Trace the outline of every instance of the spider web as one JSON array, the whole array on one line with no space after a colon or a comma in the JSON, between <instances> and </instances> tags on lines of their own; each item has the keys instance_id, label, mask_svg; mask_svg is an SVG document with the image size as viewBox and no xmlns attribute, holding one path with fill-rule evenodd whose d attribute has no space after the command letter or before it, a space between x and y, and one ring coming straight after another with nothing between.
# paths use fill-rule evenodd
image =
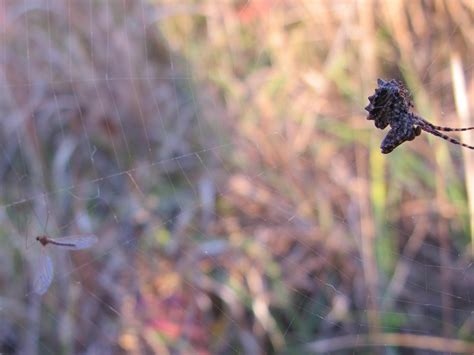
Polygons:
<instances>
[{"instance_id":1,"label":"spider web","mask_svg":"<svg viewBox=\"0 0 474 355\"><path fill-rule=\"evenodd\" d=\"M365 193L355 188L347 209L329 208L323 201L338 193L324 188L327 177L343 185L357 184L357 175L368 169L363 156L328 148L331 169L310 192L282 184L278 174L285 174L289 181L301 182L301 176L314 173L301 167L308 162L307 152L296 153L291 165L271 152L282 146L291 149L290 128L282 124L277 131L266 130L260 141L242 133L229 138L225 121L208 114L224 113L215 97L198 89L201 84L190 65L177 55L176 40L156 36L155 23L170 16L208 13L210 8L172 3L158 11L148 3L110 0L99 3L91 0L60 2L50 0L13 2L1 2L3 46L2 106L6 115L2 125L1 207L3 258L0 341L4 348L30 353L57 353L61 347L72 352L113 353L119 350L161 353L169 346L180 351L250 353L269 342L274 349L304 349L311 341L349 335L362 345L375 326L383 333L394 332L455 338L472 322L472 264L461 252L463 247L433 234L447 235L462 228L463 215L449 205L443 213L459 223L449 224L413 201L414 210L402 211L397 225L381 215L382 231L398 242L382 245L384 257L395 262L393 270L379 273L380 289L371 285L370 275L359 270L373 268L364 252L364 239L376 233L364 221L364 202L357 200ZM71 253L52 249L55 267L54 283L43 297L32 294L30 261L39 251L33 237L44 233L55 237L92 232L99 236L99 243L88 251ZM342 140L328 124L335 119L345 121L366 116L362 110L318 118L318 130ZM398 181L387 198L402 192L414 194L419 182ZM428 85L440 74L429 66L421 82ZM262 48L249 68L258 68L268 59ZM299 202L307 195L322 203L309 206ZM455 112L454 102L443 103L443 112ZM243 116L254 108L227 108ZM240 10L247 17L252 9L250 2ZM448 172L448 182L453 181L461 171ZM229 48L229 61L239 61ZM376 303L379 322L373 320ZM447 83L434 90L447 90ZM222 15L217 9L210 17ZM387 267L382 259L377 267ZM472 75L472 65L465 70ZM309 161L317 167L322 163Z\"/></svg>"}]
</instances>

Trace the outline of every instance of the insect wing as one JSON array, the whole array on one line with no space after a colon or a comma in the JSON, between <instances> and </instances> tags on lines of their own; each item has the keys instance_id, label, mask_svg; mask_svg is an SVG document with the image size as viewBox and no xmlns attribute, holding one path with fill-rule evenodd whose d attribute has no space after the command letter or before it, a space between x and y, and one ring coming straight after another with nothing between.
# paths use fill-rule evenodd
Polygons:
<instances>
[{"instance_id":1,"label":"insect wing","mask_svg":"<svg viewBox=\"0 0 474 355\"><path fill-rule=\"evenodd\" d=\"M42 296L47 290L52 282L53 278L54 269L52 259L46 251L42 251L39 257L34 271L34 275L33 288L34 292Z\"/></svg>"},{"instance_id":2,"label":"insect wing","mask_svg":"<svg viewBox=\"0 0 474 355\"><path fill-rule=\"evenodd\" d=\"M60 238L50 238L53 242L57 242L62 247L67 249L74 250L86 249L90 247L96 243L99 239L94 235L71 235L73 236L68 236Z\"/></svg>"}]
</instances>

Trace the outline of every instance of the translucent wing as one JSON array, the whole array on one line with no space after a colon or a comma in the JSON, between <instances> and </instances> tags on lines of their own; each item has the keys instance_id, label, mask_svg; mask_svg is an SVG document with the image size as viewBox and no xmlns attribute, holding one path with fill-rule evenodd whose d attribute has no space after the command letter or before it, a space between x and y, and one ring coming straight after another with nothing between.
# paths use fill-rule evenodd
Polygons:
<instances>
[{"instance_id":1,"label":"translucent wing","mask_svg":"<svg viewBox=\"0 0 474 355\"><path fill-rule=\"evenodd\" d=\"M94 235L90 235L86 234L84 235L75 235L58 238L49 238L49 240L66 249L75 250L86 249L90 247L96 243L99 239Z\"/></svg>"},{"instance_id":2,"label":"translucent wing","mask_svg":"<svg viewBox=\"0 0 474 355\"><path fill-rule=\"evenodd\" d=\"M43 250L40 255L35 268L34 273L33 289L36 294L42 295L46 292L52 282L54 270L53 264L50 256Z\"/></svg>"}]
</instances>

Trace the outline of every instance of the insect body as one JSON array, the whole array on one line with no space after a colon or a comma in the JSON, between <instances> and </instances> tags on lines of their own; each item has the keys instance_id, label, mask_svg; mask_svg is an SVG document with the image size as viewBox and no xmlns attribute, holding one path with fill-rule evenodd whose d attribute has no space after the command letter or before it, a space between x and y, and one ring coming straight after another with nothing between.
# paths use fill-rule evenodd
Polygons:
<instances>
[{"instance_id":1,"label":"insect body","mask_svg":"<svg viewBox=\"0 0 474 355\"><path fill-rule=\"evenodd\" d=\"M367 119L372 120L377 128L383 129L390 125L391 128L381 143L381 151L385 154L389 153L405 141L409 141L414 139L424 131L454 143L470 149L474 149L474 147L460 142L440 132L444 130L445 132L474 130L474 127L462 128L454 128L438 126L434 125L412 112L413 104L410 99L407 89L399 82L395 80L386 81L378 79L378 85L373 96L369 96L369 105L364 109L369 112Z\"/></svg>"},{"instance_id":2,"label":"insect body","mask_svg":"<svg viewBox=\"0 0 474 355\"><path fill-rule=\"evenodd\" d=\"M36 237L36 239L43 247L36 266L34 270L34 275L33 288L34 292L40 295L45 293L53 280L54 268L52 260L48 252L48 246L49 244L64 248L71 250L76 250L85 249L90 247L97 242L97 237L93 235L76 235L55 239L45 235Z\"/></svg>"}]
</instances>

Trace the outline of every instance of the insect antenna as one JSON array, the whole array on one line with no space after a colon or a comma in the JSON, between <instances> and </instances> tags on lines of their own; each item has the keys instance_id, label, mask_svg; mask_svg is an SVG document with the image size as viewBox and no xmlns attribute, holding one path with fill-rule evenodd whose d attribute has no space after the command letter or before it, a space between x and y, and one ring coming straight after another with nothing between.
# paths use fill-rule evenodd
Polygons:
<instances>
[{"instance_id":1,"label":"insect antenna","mask_svg":"<svg viewBox=\"0 0 474 355\"><path fill-rule=\"evenodd\" d=\"M32 212L36 218L37 222L40 224L42 224L39 215L36 213L34 205L31 209ZM28 230L26 239L25 243L26 247L27 250L29 246L28 244L28 241L30 232L29 223L28 225ZM29 220L29 215L28 218ZM49 214L48 215L49 217ZM45 233L45 230L44 231Z\"/></svg>"},{"instance_id":2,"label":"insect antenna","mask_svg":"<svg viewBox=\"0 0 474 355\"><path fill-rule=\"evenodd\" d=\"M424 126L421 125L420 127L426 132L436 136L444 139L454 144L460 145L467 148L474 150L474 146L468 145L450 137L444 134L437 131L437 130L430 127Z\"/></svg>"},{"instance_id":3,"label":"insect antenna","mask_svg":"<svg viewBox=\"0 0 474 355\"><path fill-rule=\"evenodd\" d=\"M44 234L46 233L48 223L50 214L50 210L48 208L47 210L47 214L46 221L45 225Z\"/></svg>"}]
</instances>

